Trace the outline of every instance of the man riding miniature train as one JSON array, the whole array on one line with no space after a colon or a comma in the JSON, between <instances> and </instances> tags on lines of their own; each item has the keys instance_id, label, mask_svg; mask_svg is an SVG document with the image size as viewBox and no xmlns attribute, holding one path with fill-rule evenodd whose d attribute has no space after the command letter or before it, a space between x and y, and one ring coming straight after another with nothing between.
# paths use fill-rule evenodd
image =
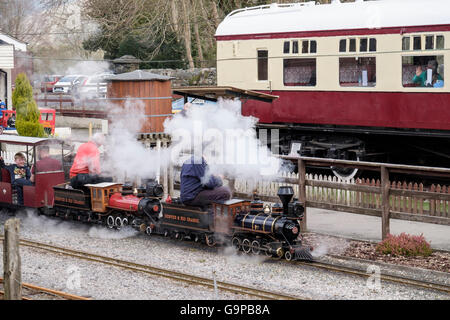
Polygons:
<instances>
[{"instance_id":1,"label":"man riding miniature train","mask_svg":"<svg viewBox=\"0 0 450 320\"><path fill-rule=\"evenodd\" d=\"M78 189L82 188L85 184L105 182L112 182L112 177L101 177L100 156L99 147L105 143L105 136L101 133L95 133L89 141L79 146L70 171L70 184L73 188Z\"/></svg>"},{"instance_id":2,"label":"man riding miniature train","mask_svg":"<svg viewBox=\"0 0 450 320\"><path fill-rule=\"evenodd\" d=\"M180 199L182 203L187 205L204 207L216 201L225 201L231 199L232 196L231 191L228 187L223 186L222 177L220 176L210 174L210 169L203 156L200 158L193 155L188 160L183 163L180 176L181 183L180 190Z\"/></svg>"}]
</instances>

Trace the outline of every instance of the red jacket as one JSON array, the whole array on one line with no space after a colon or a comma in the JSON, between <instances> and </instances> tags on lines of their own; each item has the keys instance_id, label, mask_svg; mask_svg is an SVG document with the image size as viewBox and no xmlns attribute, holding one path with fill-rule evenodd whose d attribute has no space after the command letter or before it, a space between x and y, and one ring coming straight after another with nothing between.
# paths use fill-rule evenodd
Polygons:
<instances>
[{"instance_id":1,"label":"red jacket","mask_svg":"<svg viewBox=\"0 0 450 320\"><path fill-rule=\"evenodd\" d=\"M100 154L97 145L93 142L89 141L89 142L83 144L79 147L72 166L70 170L70 176L71 178L81 173L96 174L100 174L101 171L100 166Z\"/></svg>"}]
</instances>

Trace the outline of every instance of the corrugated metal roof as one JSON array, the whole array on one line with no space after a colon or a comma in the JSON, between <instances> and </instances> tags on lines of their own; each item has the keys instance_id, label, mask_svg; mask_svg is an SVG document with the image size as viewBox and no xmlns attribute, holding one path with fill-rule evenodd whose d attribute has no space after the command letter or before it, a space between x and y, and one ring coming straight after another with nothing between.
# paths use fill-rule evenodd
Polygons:
<instances>
[{"instance_id":1,"label":"corrugated metal roof","mask_svg":"<svg viewBox=\"0 0 450 320\"><path fill-rule=\"evenodd\" d=\"M140 70L136 70L134 71L120 74L109 77L104 80L109 81L149 81L153 80L162 81L167 81L175 78L156 74Z\"/></svg>"}]
</instances>

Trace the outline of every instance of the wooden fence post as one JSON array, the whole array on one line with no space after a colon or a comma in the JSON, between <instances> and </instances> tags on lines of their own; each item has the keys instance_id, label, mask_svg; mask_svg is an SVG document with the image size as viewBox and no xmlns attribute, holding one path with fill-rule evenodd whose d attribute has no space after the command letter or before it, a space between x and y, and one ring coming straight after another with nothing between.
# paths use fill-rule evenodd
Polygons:
<instances>
[{"instance_id":1,"label":"wooden fence post","mask_svg":"<svg viewBox=\"0 0 450 320\"><path fill-rule=\"evenodd\" d=\"M390 232L390 213L389 192L390 188L389 175L388 169L384 166L381 166L381 187L382 195L381 199L382 219L382 240L384 240Z\"/></svg>"},{"instance_id":2,"label":"wooden fence post","mask_svg":"<svg viewBox=\"0 0 450 320\"><path fill-rule=\"evenodd\" d=\"M306 196L306 168L304 160L300 159L298 161L299 193L299 201L304 204L304 215L302 221L300 222L300 226L301 232L306 232L307 230L307 217Z\"/></svg>"},{"instance_id":3,"label":"wooden fence post","mask_svg":"<svg viewBox=\"0 0 450 320\"><path fill-rule=\"evenodd\" d=\"M21 266L21 262L19 250L19 232L20 220L16 218L13 218L6 221L4 227L4 260L4 282L5 300L21 300L22 298Z\"/></svg>"}]
</instances>

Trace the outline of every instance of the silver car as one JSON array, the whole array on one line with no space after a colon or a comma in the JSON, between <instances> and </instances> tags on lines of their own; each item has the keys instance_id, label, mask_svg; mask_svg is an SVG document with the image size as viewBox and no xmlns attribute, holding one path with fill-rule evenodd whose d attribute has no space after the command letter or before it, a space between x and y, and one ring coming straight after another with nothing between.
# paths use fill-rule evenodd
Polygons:
<instances>
[{"instance_id":1,"label":"silver car","mask_svg":"<svg viewBox=\"0 0 450 320\"><path fill-rule=\"evenodd\" d=\"M61 93L70 94L75 91L77 87L81 85L87 80L87 76L81 75L67 75L62 78L56 83L55 84L53 88L53 93Z\"/></svg>"},{"instance_id":2,"label":"silver car","mask_svg":"<svg viewBox=\"0 0 450 320\"><path fill-rule=\"evenodd\" d=\"M102 97L106 97L107 88L107 84L105 78L112 76L114 74L105 73L101 73L103 74L99 74L93 75L88 77L87 80L77 87L77 91L76 92L79 96L87 98Z\"/></svg>"}]
</instances>

